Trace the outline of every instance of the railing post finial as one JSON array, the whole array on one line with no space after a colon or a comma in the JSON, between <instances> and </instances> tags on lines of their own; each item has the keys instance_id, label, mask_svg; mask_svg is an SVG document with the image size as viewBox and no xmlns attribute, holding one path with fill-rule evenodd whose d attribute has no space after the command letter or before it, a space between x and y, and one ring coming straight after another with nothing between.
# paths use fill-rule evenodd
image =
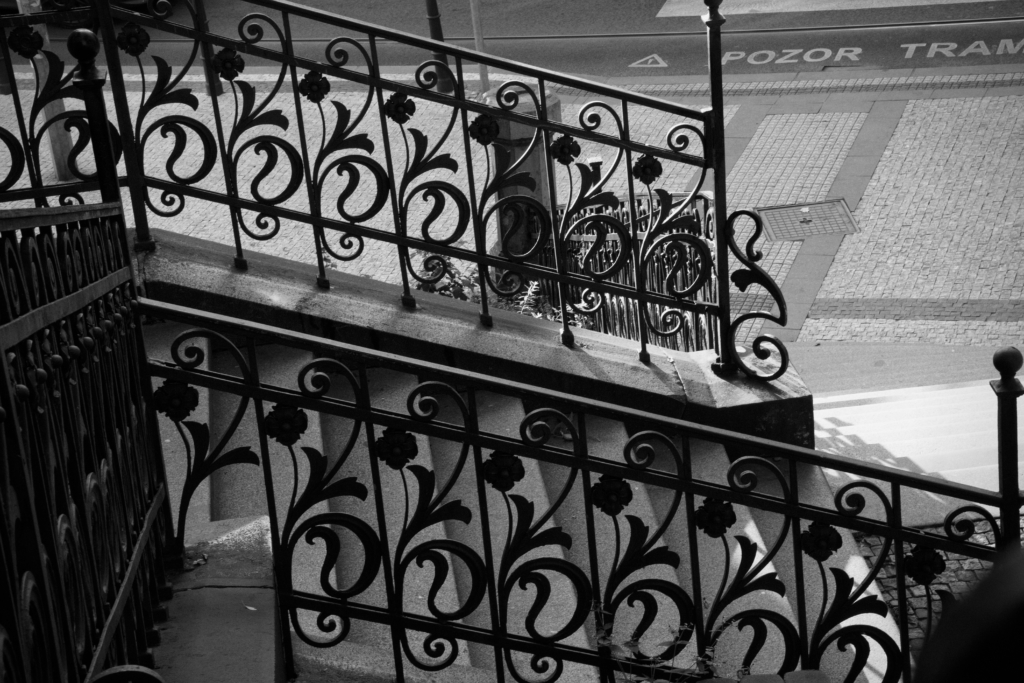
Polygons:
<instances>
[{"instance_id":1,"label":"railing post finial","mask_svg":"<svg viewBox=\"0 0 1024 683\"><path fill-rule=\"evenodd\" d=\"M704 0L704 3L708 9L708 19L704 20L707 25L709 20L718 23L724 23L726 18L720 13L719 9L722 3L722 0Z\"/></svg>"},{"instance_id":2,"label":"railing post finial","mask_svg":"<svg viewBox=\"0 0 1024 683\"><path fill-rule=\"evenodd\" d=\"M106 72L95 64L100 50L100 42L95 33L87 29L75 29L67 39L68 52L79 62L72 83L82 93L86 111L100 188L102 202L120 202L121 198L115 157L107 117L106 106L103 95L103 88L106 82Z\"/></svg>"},{"instance_id":3,"label":"railing post finial","mask_svg":"<svg viewBox=\"0 0 1024 683\"><path fill-rule=\"evenodd\" d=\"M1024 356L1016 347L1005 347L997 351L993 356L993 365L1000 374L1001 382L1012 382L1017 374L1024 365Z\"/></svg>"},{"instance_id":4,"label":"railing post finial","mask_svg":"<svg viewBox=\"0 0 1024 683\"><path fill-rule=\"evenodd\" d=\"M993 365L1000 374L1000 379L989 382L997 397L998 454L999 490L1001 499L1000 508L1002 539L1002 548L1019 548L1021 540L1019 521L1020 517L1021 495L1018 476L1017 399L1024 394L1024 385L1016 378L1016 374L1024 365L1024 356L1016 347L1006 347L996 352L993 357Z\"/></svg>"},{"instance_id":5,"label":"railing post finial","mask_svg":"<svg viewBox=\"0 0 1024 683\"><path fill-rule=\"evenodd\" d=\"M100 50L100 41L94 32L88 29L79 28L73 31L69 36L67 40L68 51L78 62L75 78L76 83L82 80L90 81L99 80L101 87L106 81L105 73L96 67L95 62Z\"/></svg>"}]
</instances>

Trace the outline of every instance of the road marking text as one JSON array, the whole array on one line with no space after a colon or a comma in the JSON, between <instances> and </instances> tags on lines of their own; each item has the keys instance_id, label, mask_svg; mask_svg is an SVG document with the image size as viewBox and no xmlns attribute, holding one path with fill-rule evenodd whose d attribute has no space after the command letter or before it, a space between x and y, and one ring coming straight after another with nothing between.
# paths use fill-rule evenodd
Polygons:
<instances>
[{"instance_id":1,"label":"road marking text","mask_svg":"<svg viewBox=\"0 0 1024 683\"><path fill-rule=\"evenodd\" d=\"M816 48L808 50L800 49L785 49L778 52L771 50L762 50L748 53L741 51L730 51L725 53L722 58L723 65L733 61L743 60L752 65L776 64L815 63L829 60L839 62L845 59L853 62L860 61L860 56L863 50L858 47L842 47L835 51L827 48Z\"/></svg>"},{"instance_id":2,"label":"road marking text","mask_svg":"<svg viewBox=\"0 0 1024 683\"><path fill-rule=\"evenodd\" d=\"M993 54L1000 55L1008 54L1012 55L1020 53L1024 48L1024 38L1017 42L1011 39L1001 39L997 46L993 40L990 47L985 41L978 40L962 48L957 43L951 42L921 43L903 44L899 46L905 50L904 59L910 59L916 56L920 57L933 58L940 55L947 58L964 57L976 54L988 56Z\"/></svg>"}]
</instances>

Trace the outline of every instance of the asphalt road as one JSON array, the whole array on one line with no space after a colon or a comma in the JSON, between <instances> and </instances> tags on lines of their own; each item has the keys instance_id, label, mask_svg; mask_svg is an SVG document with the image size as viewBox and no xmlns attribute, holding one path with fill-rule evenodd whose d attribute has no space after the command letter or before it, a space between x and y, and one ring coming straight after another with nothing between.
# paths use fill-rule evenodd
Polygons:
<instances>
[{"instance_id":1,"label":"asphalt road","mask_svg":"<svg viewBox=\"0 0 1024 683\"><path fill-rule=\"evenodd\" d=\"M985 1L843 10L830 9L845 4L842 0L773 0L791 7L802 4L818 11L728 14L730 0L725 0L726 23L723 38L723 61L725 74L789 73L806 71L1000 65L1024 63L1024 0ZM567 73L598 77L635 77L699 75L708 73L705 28L699 16L657 16L671 10L670 0L480 0L488 54ZM298 0L302 4L410 33L427 35L423 0ZM238 21L249 12L276 13L258 5L240 0L206 0L212 31L238 37ZM296 19L291 22L297 55L323 61L326 42L342 33L335 27ZM468 0L438 0L448 43L473 49ZM430 58L428 53L393 43L380 43L379 55L384 66L410 67ZM168 34L154 33L154 49L173 64L185 61L191 44ZM54 46L60 54L65 31L50 29ZM898 4L920 0L857 0L861 3ZM179 6L173 20L188 23L188 14ZM736 6L746 12L752 0ZM675 0L693 4L697 0Z\"/></svg>"},{"instance_id":2,"label":"asphalt road","mask_svg":"<svg viewBox=\"0 0 1024 683\"><path fill-rule=\"evenodd\" d=\"M659 17L670 0L479 0L484 36L589 34L686 31L704 30L699 11L689 10L689 16ZM779 0L723 0L722 11L727 19L726 30L734 29L844 25L872 23L893 23L1004 16L1024 16L1024 0L968 0L953 4L932 2L922 5L921 0L871 0L876 6L863 9L864 0L858 0L859 9L839 9L853 4L845 0L787 0L787 6L803 5L805 11L749 13L751 4L770 7ZM300 4L412 33L428 35L424 0L293 0ZM446 37L467 37L472 35L469 0L437 0ZM260 9L244 0L204 0L212 26L230 29L237 23L240 13ZM684 0L692 5L703 6L702 0Z\"/></svg>"},{"instance_id":3,"label":"asphalt road","mask_svg":"<svg viewBox=\"0 0 1024 683\"><path fill-rule=\"evenodd\" d=\"M723 61L725 74L784 73L806 71L996 65L1024 63L1024 0L984 1L844 10L830 9L845 4L839 0L784 0L788 8L801 3L818 11L728 14L730 0L722 5L727 17L723 42ZM707 72L705 28L698 16L657 16L671 10L668 0L480 0L487 52L496 56L569 73L601 77L701 75ZM301 0L304 4L418 35L427 35L423 0ZM447 42L472 49L469 0L439 0ZM333 27L298 20L292 21L297 55L322 60L326 42L340 33ZM221 34L236 36L239 19L250 11L267 11L250 3L233 0L206 0L212 29ZM425 52L383 42L379 55L385 66L411 66L430 58ZM187 57L187 43L160 44L160 53L175 63ZM895 5L919 0L861 0L865 2ZM934 22L928 25L882 27L878 24ZM1021 18L983 23L977 22L1003 17ZM737 8L747 12L750 8L737 3Z\"/></svg>"},{"instance_id":4,"label":"asphalt road","mask_svg":"<svg viewBox=\"0 0 1024 683\"><path fill-rule=\"evenodd\" d=\"M795 32L730 34L723 37L723 62L725 74L813 71L856 68L887 69L1024 63L1024 19L998 23L803 31ZM707 72L706 39L700 34L692 35L502 40L490 39L487 44L488 52L497 56L567 72L611 77L635 75L648 76L695 75ZM381 55L387 64L415 64L423 53L391 45L382 48ZM472 41L448 41L471 49Z\"/></svg>"}]
</instances>

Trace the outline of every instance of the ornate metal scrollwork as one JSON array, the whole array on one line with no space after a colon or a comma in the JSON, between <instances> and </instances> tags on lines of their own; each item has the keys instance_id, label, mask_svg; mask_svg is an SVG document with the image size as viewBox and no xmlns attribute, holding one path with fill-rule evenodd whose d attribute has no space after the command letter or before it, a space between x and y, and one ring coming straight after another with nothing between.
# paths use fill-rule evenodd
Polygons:
<instances>
[{"instance_id":1,"label":"ornate metal scrollwork","mask_svg":"<svg viewBox=\"0 0 1024 683\"><path fill-rule=\"evenodd\" d=\"M0 598L0 672L15 681L62 680L111 664L152 662L145 644L164 577L159 555L169 532L159 511L166 484L149 445L138 328L122 216L111 207L88 207L81 213L40 209L36 215L21 215L36 222L0 235L0 321L5 324L2 371L4 378L0 412L0 551L5 559L0 584L8 588ZM114 639L134 643L132 653L108 647ZM126 596L122 611L113 615L114 596ZM138 666L139 680L153 672ZM114 681L117 667L101 674ZM19 640L12 653L11 633Z\"/></svg>"},{"instance_id":2,"label":"ornate metal scrollwork","mask_svg":"<svg viewBox=\"0 0 1024 683\"><path fill-rule=\"evenodd\" d=\"M90 148L91 138L83 109L64 109L82 98L80 92L71 85L74 69L65 70L65 63L54 53L45 49L42 35L30 24L20 24L13 28L7 37L8 48L17 56L30 61L34 78L34 92L21 92L16 79L11 84L14 89L15 118L7 123L13 128L0 127L0 141L10 161L7 170L0 181L0 193L15 190L19 184L34 191L30 193L40 205L46 205L48 196L56 196L59 204L83 203L77 190L57 189L59 183L43 176L48 166L44 161L44 138L66 137L66 142L56 146L49 145L51 152L61 156L53 159L55 167L65 168L71 177L61 177L59 181L75 179L82 182L95 180L98 173L85 171L80 165L80 157ZM111 138L117 160L122 156L121 140L117 127L110 123ZM22 107L22 97L28 100L27 113ZM72 142L72 131L78 134Z\"/></svg>"},{"instance_id":3,"label":"ornate metal scrollwork","mask_svg":"<svg viewBox=\"0 0 1024 683\"><path fill-rule=\"evenodd\" d=\"M178 516L176 543L179 550L183 548L187 513L192 497L200 484L218 470L229 465L247 464L260 465L259 457L248 445L226 450L245 414L249 403L248 397L241 397L234 413L220 439L211 449L210 427L204 423L186 420L199 404L199 392L193 387L177 380L166 380L153 394L154 409L171 420L184 445L186 457L186 475L182 490ZM185 331L176 337L170 348L172 362L182 369L196 369L205 361L205 353L199 345L186 345L189 341L204 338L224 345L244 377L249 377L250 369L244 357L234 344L221 334L208 330L195 329Z\"/></svg>"},{"instance_id":4,"label":"ornate metal scrollwork","mask_svg":"<svg viewBox=\"0 0 1024 683\"><path fill-rule=\"evenodd\" d=\"M761 238L763 231L763 224L759 215L751 211L742 210L733 212L726 221L730 251L745 268L733 271L730 278L734 285L744 292L752 285L758 285L765 289L779 309L779 315L774 315L769 311L755 311L738 316L729 324L730 337L734 339L740 326L749 321L758 319L772 322L784 327L788 320L787 306L780 287L773 280L757 263L762 257L762 252L754 251L757 240ZM784 344L772 334L759 334L754 340L752 349L756 358L763 361L769 359L773 353L765 345L774 347L779 356L778 367L766 374L761 374L758 369L746 363L737 351L735 343L729 344L724 351L741 370L750 377L766 381L775 380L786 373L789 363L789 354ZM754 230L742 251L737 244L735 222L742 217L748 218L754 222Z\"/></svg>"},{"instance_id":5,"label":"ornate metal scrollwork","mask_svg":"<svg viewBox=\"0 0 1024 683\"><path fill-rule=\"evenodd\" d=\"M867 594L882 566L880 560L858 584L840 567L828 567L833 579L834 595L829 595L829 584L825 571L825 563L843 545L843 539L834 527L822 522L813 522L800 534L800 545L803 553L817 564L822 594L819 612L810 636L809 666L818 669L829 648L834 644L844 653L851 645L855 651L846 680L851 681L861 674L867 662L871 647L868 639L878 644L886 655L887 665L883 681L891 683L900 679L900 646L881 628L870 624L846 622L871 615L885 617L888 611L884 602L875 595ZM857 517L864 511L867 503L862 493L853 491L859 488L870 492L882 503L887 523L891 523L893 512L891 503L881 488L872 482L856 481L845 485L836 492L834 498L836 509L844 516ZM886 538L880 557L885 557L892 543L891 539Z\"/></svg>"}]
</instances>

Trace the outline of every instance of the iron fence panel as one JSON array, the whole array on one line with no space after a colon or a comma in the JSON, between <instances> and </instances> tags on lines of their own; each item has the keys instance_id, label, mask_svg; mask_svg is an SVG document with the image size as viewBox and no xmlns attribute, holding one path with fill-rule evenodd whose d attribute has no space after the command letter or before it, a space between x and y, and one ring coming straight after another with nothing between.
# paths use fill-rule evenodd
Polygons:
<instances>
[{"instance_id":1,"label":"iron fence panel","mask_svg":"<svg viewBox=\"0 0 1024 683\"><path fill-rule=\"evenodd\" d=\"M159 640L155 622L161 615L160 600L167 599L161 553L169 519L161 455L150 440L145 388L141 379L145 359L134 309L136 301L121 207L115 204L0 211L0 348L4 354L0 417L0 641L5 675L16 681L88 681L118 665L153 665L151 648ZM140 668L137 680L160 680Z\"/></svg>"},{"instance_id":2,"label":"iron fence panel","mask_svg":"<svg viewBox=\"0 0 1024 683\"><path fill-rule=\"evenodd\" d=\"M143 301L142 311L155 319L185 326L168 349L155 350L149 362L164 426L177 432L191 456L186 485L193 487L217 468L242 462L263 467L282 615L294 637L313 647L330 649L352 638L392 643L397 676L410 667L433 671L467 663L493 670L500 680L574 680L592 669L605 681L624 674L685 681L698 676L726 650L737 655L736 668L785 672L841 657L853 677L870 661L885 682L910 674L906 613L897 627L887 625L888 606L871 588L887 557L896 561L900 605L919 599L931 615L939 550L991 561L996 551L973 537L978 524L1000 534L990 509L999 505L1000 495L971 487L436 365L167 304ZM905 527L902 514L907 494L941 496L958 501L940 531ZM873 534L885 540L878 562L860 576L836 560L842 530ZM188 419L201 393L236 398L235 418L213 445L208 424ZM801 485L809 468L824 468L850 480L829 500L801 500ZM695 470L694 448L707 443L726 445L733 459L724 475ZM270 362L302 353L284 383L261 380ZM506 399L523 406L521 417L496 419L493 407ZM622 441L609 446L603 432L609 423L621 426ZM212 369L204 348L231 360ZM749 528L750 515L758 515L759 533Z\"/></svg>"}]
</instances>

